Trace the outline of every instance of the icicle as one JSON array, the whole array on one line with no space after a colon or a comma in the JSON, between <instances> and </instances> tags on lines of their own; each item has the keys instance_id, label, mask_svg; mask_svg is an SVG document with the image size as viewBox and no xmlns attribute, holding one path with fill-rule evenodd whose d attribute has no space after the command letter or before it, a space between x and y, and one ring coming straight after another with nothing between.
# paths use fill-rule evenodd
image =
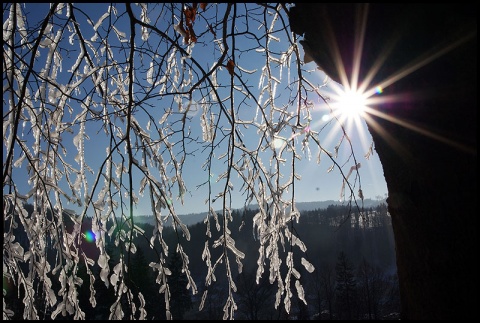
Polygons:
<instances>
[{"instance_id":1,"label":"icicle","mask_svg":"<svg viewBox=\"0 0 480 323\"><path fill-rule=\"evenodd\" d=\"M120 31L113 25L110 27L112 27L116 34L120 42L124 43L130 41L126 38L126 34L125 33Z\"/></svg>"},{"instance_id":2,"label":"icicle","mask_svg":"<svg viewBox=\"0 0 480 323\"><path fill-rule=\"evenodd\" d=\"M108 17L110 16L110 13L109 12L105 12L99 19L95 25L93 27L94 31L97 31L102 22Z\"/></svg>"},{"instance_id":3,"label":"icicle","mask_svg":"<svg viewBox=\"0 0 480 323\"><path fill-rule=\"evenodd\" d=\"M140 18L143 23L148 24L150 23L150 19L148 17L148 9L147 4L143 3L139 3L141 4L137 4L141 7L141 11ZM147 41L149 37L149 30L145 27L142 24L141 31L142 35L142 39L143 41Z\"/></svg>"},{"instance_id":4,"label":"icicle","mask_svg":"<svg viewBox=\"0 0 480 323\"><path fill-rule=\"evenodd\" d=\"M348 174L347 175L344 179L342 185L340 195L340 202L342 202L344 197L344 191L345 185L348 180L349 177L354 170L357 170L361 167L361 163L357 163L357 164L351 167ZM362 195L363 197L363 194Z\"/></svg>"}]
</instances>

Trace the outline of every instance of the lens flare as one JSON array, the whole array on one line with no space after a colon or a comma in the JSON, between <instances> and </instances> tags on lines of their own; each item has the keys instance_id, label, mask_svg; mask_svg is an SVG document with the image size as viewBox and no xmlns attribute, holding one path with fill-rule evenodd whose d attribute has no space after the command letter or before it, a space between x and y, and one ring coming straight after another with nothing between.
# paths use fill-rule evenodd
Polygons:
<instances>
[{"instance_id":1,"label":"lens flare","mask_svg":"<svg viewBox=\"0 0 480 323\"><path fill-rule=\"evenodd\" d=\"M91 243L95 241L95 234L90 230L88 230L84 232L84 236L86 240L86 241Z\"/></svg>"}]
</instances>

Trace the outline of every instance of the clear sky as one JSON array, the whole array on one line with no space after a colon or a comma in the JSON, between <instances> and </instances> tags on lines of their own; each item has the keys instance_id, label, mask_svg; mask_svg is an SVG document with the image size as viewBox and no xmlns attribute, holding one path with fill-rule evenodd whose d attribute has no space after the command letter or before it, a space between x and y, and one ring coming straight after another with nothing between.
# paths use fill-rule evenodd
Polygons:
<instances>
[{"instance_id":1,"label":"clear sky","mask_svg":"<svg viewBox=\"0 0 480 323\"><path fill-rule=\"evenodd\" d=\"M311 159L307 154L303 155L301 161L296 161L296 172L301 176L301 180L294 183L296 202L339 200L343 182L340 172L336 167L330 172L326 171L332 166L332 162L325 153L321 153L321 162L316 163L318 148L311 143ZM183 166L183 175L188 191L185 196L184 206L177 200L173 200L178 214L198 213L208 211L205 201L208 197L207 185L198 186L210 180L213 196L222 189L224 183L215 183L218 176L225 171L223 162L217 161L210 174L202 169L208 153L200 143L193 143L187 148L195 155L189 155ZM344 121L351 140L357 161L361 163L359 170L364 198L375 199L379 197L384 198L387 192L381 164L374 150L369 159L365 158L372 141L364 120L356 116L357 122ZM332 121L328 106L319 99L312 110L312 119L309 126L310 130L320 132L319 140L326 149L332 151L340 138L338 123ZM85 143L85 155L87 162L96 174L97 168L105 158L109 139L98 124L87 128L89 138ZM258 70L255 74L244 74L244 80L255 88L259 83L259 73L262 69L264 61L257 59L252 49L237 56L237 63L247 70ZM197 97L193 96L193 107L189 113L190 120L188 124L192 137L202 138L201 117L201 107L194 104ZM199 42L193 49L193 57L204 64L206 70L215 62L211 60L211 44ZM32 25L36 19L42 18L50 5L28 3L24 11L29 12L28 21ZM107 4L79 4L94 23L105 13ZM350 157L348 145L344 143L339 150L337 161L343 168L345 176L355 163ZM241 182L235 177L232 181L234 188L232 198L232 206L239 209L243 206L245 199L240 193ZM248 149L258 146L258 134L256 129L245 129L243 139ZM77 152L72 142L78 128L74 128L74 134L65 134L63 141L73 160ZM166 104L152 99L150 110L157 120L161 118ZM306 69L313 71L313 79L319 85L325 81L325 75L320 71L316 71L315 62L305 64ZM151 214L150 203L147 199L141 199L134 213L141 215ZM63 57L62 77L68 77L69 66L73 65L75 54L70 59ZM335 100L334 89L339 86L332 81L320 90ZM278 87L278 102L285 102L289 98L284 85ZM15 171L16 184L27 183L28 179L26 172ZM127 18L118 20L117 28L124 32L128 31ZM146 127L148 119L140 111L136 117L141 125ZM239 113L253 116L256 112L255 107L248 110L245 105ZM23 138L32 144L32 132L23 132ZM92 32L91 26L86 25L84 18L77 13L77 19L82 20L85 25L81 27ZM304 136L300 135L292 139L299 147ZM284 154L286 165L290 165L292 154ZM219 85L230 80L225 70L226 79L218 79ZM214 209L221 209L221 203L214 203ZM120 3L118 12L124 12L124 5ZM64 205L68 208L78 209L71 205ZM94 176L89 174L89 181L93 180ZM156 24L161 29L161 21ZM243 48L240 42L236 47ZM285 76L287 72L283 71L286 80L289 76ZM5 145L3 151L5 163ZM279 53L282 50L280 41ZM349 178L353 180L355 173ZM157 106L158 113L154 112ZM4 103L4 116L6 107ZM47 53L45 48L43 54ZM288 133L284 135L288 138Z\"/></svg>"}]
</instances>

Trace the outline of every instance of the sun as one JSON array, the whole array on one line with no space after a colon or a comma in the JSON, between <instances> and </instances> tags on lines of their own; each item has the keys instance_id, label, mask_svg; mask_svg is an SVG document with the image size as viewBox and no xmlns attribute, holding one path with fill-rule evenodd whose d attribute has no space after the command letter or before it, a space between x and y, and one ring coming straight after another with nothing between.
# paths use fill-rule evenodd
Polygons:
<instances>
[{"instance_id":1,"label":"sun","mask_svg":"<svg viewBox=\"0 0 480 323\"><path fill-rule=\"evenodd\" d=\"M347 123L349 124L354 123L358 125L361 120L369 118L368 116L373 110L369 107L384 101L384 98L378 96L383 93L383 89L381 85L376 86L367 90L365 85L358 85L356 81L351 83L347 81L345 87L335 82L329 87L332 91L329 102L329 106L334 117L338 119L342 124Z\"/></svg>"},{"instance_id":2,"label":"sun","mask_svg":"<svg viewBox=\"0 0 480 323\"><path fill-rule=\"evenodd\" d=\"M364 94L354 90L350 89L345 91L340 92L337 98L337 102L333 105L336 109L339 116L343 119L355 119L362 116L365 111L365 108L367 104L367 99Z\"/></svg>"},{"instance_id":3,"label":"sun","mask_svg":"<svg viewBox=\"0 0 480 323\"><path fill-rule=\"evenodd\" d=\"M338 84L334 84L332 87L333 93L330 102L331 111L336 118L343 123L345 122L350 123L354 122L357 123L362 119L364 119L370 110L368 106L372 103L372 95L381 93L382 89L379 87L374 91L364 91L363 87L350 86L348 85L343 87Z\"/></svg>"}]
</instances>

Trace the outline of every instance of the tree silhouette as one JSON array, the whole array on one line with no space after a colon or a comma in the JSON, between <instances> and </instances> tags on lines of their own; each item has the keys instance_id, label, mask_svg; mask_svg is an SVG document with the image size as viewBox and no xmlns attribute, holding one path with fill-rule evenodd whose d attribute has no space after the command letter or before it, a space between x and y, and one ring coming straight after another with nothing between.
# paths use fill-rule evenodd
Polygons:
<instances>
[{"instance_id":1,"label":"tree silhouette","mask_svg":"<svg viewBox=\"0 0 480 323\"><path fill-rule=\"evenodd\" d=\"M190 238L189 228L178 217L176 205L187 203L193 189L185 174L189 168L199 165L205 180L199 187L206 188L206 240L202 258L208 268L204 283L210 287L219 271L229 280L223 318L233 318L236 307L233 265L241 267L245 252L237 248L231 235L232 199L243 198L245 206L255 203L260 207L252 223L259 245L257 280L266 270L283 298L287 314L294 293L303 290L294 265L286 258L306 252L305 244L292 233L300 214L295 204L300 159L315 159L341 175L345 189L340 193L353 203L363 199L358 162L348 133L321 91L328 82L318 84L316 72L307 69L295 35L290 32L288 16L290 4L199 4L185 5L178 3L105 5L95 4L29 4L9 3L4 5L3 62L4 98L3 119L3 194L5 227L23 224L30 247L28 253L21 249L12 230L4 232L4 269L24 295L23 319L40 319L35 300L42 296L54 317L72 315L76 318L83 317L76 291L80 284L95 284L79 278L78 263L84 263L89 273L95 265L100 267L96 281L114 289L115 298L109 306L109 318L142 318L146 300L135 294L130 275L137 250L134 238L145 233L136 223L134 212L142 202L150 205L150 211L156 219L150 245L156 252L156 259L150 265L157 275L155 279L159 293L165 295L165 314L168 319L172 310L168 245L164 240L163 229L167 222L172 223L178 244L177 250L190 293L197 294L197 285L190 272L188 256L182 247ZM331 117L324 127L315 126L313 111L318 104L324 104ZM86 229L95 235L96 256L84 253ZM319 135L330 131L337 142L332 148L321 144ZM117 255L113 263L107 252L107 241L111 241ZM37 295L33 287L37 281L43 286L42 295ZM35 211L28 217L25 203L30 203ZM213 242L211 236L215 229L221 234ZM284 254L280 251L287 247L293 251ZM99 301L89 297L92 307ZM314 270L307 261L300 264ZM261 60L261 67L250 64ZM64 214L72 225L65 225ZM296 288L290 292L288 281Z\"/></svg>"},{"instance_id":2,"label":"tree silhouette","mask_svg":"<svg viewBox=\"0 0 480 323\"><path fill-rule=\"evenodd\" d=\"M380 269L371 267L364 258L358 267L358 272L357 277L358 281L359 299L363 307L361 312L368 313L368 320L376 319L375 320L380 318L380 304L384 295L386 286L383 272Z\"/></svg>"},{"instance_id":3,"label":"tree silhouette","mask_svg":"<svg viewBox=\"0 0 480 323\"><path fill-rule=\"evenodd\" d=\"M238 283L238 298L239 314L243 315L244 319L251 320L259 320L268 318L269 306L271 304L274 293L273 286L271 286L266 278L262 278L258 284L256 282L256 276L254 272L242 272L237 279Z\"/></svg>"},{"instance_id":4,"label":"tree silhouette","mask_svg":"<svg viewBox=\"0 0 480 323\"><path fill-rule=\"evenodd\" d=\"M132 288L134 295L141 293L145 303L145 309L147 313L147 319L158 319L164 316L165 310L164 302L158 302L158 294L155 285L155 279L153 278L152 271L148 264L142 249L139 247L133 257L131 265L129 269L129 276L134 288Z\"/></svg>"},{"instance_id":5,"label":"tree silhouette","mask_svg":"<svg viewBox=\"0 0 480 323\"><path fill-rule=\"evenodd\" d=\"M175 252L170 260L170 264L171 274L169 277L169 282L171 298L171 312L174 319L179 320L183 319L184 313L191 309L192 303L191 296L188 289L188 280L184 272L183 267L183 263L179 253Z\"/></svg>"},{"instance_id":6,"label":"tree silhouette","mask_svg":"<svg viewBox=\"0 0 480 323\"><path fill-rule=\"evenodd\" d=\"M346 254L342 251L338 256L337 263L335 267L336 279L336 302L338 310L337 311L339 318L352 319L356 319L356 305L357 291L355 275L355 268L347 258Z\"/></svg>"},{"instance_id":7,"label":"tree silhouette","mask_svg":"<svg viewBox=\"0 0 480 323\"><path fill-rule=\"evenodd\" d=\"M314 306L315 316L319 319L326 319L333 320L335 315L335 310L334 306L335 298L335 273L334 266L325 262L314 274L310 279L312 281L308 284L314 291L310 293L314 296Z\"/></svg>"}]
</instances>

